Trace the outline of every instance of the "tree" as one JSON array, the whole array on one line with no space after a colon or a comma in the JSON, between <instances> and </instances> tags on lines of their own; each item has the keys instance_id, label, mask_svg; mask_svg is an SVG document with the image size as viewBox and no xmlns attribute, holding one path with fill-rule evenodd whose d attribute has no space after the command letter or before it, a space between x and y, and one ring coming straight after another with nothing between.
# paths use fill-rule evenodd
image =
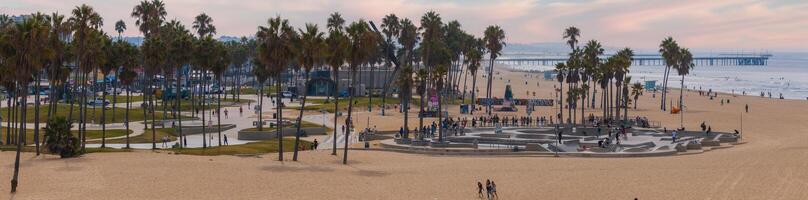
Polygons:
<instances>
[{"instance_id":1,"label":"tree","mask_svg":"<svg viewBox=\"0 0 808 200\"><path fill-rule=\"evenodd\" d=\"M409 120L408 114L409 106L409 102L412 96L412 85L413 87L412 72L413 74L412 66L405 65L402 69L397 78L396 82L399 87L399 95L401 99L402 105L402 110L404 114L404 131L401 137L406 139L409 138L409 128L408 124Z\"/></svg>"},{"instance_id":2,"label":"tree","mask_svg":"<svg viewBox=\"0 0 808 200\"><path fill-rule=\"evenodd\" d=\"M113 97L112 104L112 121L115 121L115 117L116 117L115 113L116 109L118 91L118 81L119 77L115 75L115 78L112 83L113 90L114 92L112 93ZM116 32L118 33L118 40L116 41L120 41L123 40L122 36L122 32L126 30L126 25L124 21L120 20L116 22L114 27ZM120 63L118 63L114 66L115 70L116 74L117 72L120 67ZM119 54L113 59L118 59L121 55Z\"/></svg>"},{"instance_id":3,"label":"tree","mask_svg":"<svg viewBox=\"0 0 808 200\"><path fill-rule=\"evenodd\" d=\"M55 118L49 119L48 124L44 129L47 140L45 146L50 152L54 153L59 154L61 158L73 157L81 154L79 139L72 135L70 129L73 127L71 123L67 121L64 117L57 117Z\"/></svg>"},{"instance_id":4,"label":"tree","mask_svg":"<svg viewBox=\"0 0 808 200\"><path fill-rule=\"evenodd\" d=\"M484 39L486 42L486 46L488 50L489 54L490 65L489 69L488 78L488 88L487 92L488 94L488 98L492 97L491 91L493 76L493 70L495 59L501 54L502 48L506 45L504 41L505 37L504 31L498 26L490 26L484 31L485 35ZM489 101L488 110L488 114L490 115L492 111L492 105Z\"/></svg>"},{"instance_id":5,"label":"tree","mask_svg":"<svg viewBox=\"0 0 808 200\"><path fill-rule=\"evenodd\" d=\"M72 31L69 22L65 20L65 16L57 13L54 13L45 17L50 25L50 34L48 44L49 48L52 49L53 55L52 59L46 63L45 69L48 76L46 77L51 85L51 96L62 97L56 88L61 88L67 81L70 71L70 70L64 66L68 59L68 50L67 37ZM52 115L56 110L56 101L60 98L50 98L47 119L50 119ZM35 129L38 129L38 123L35 124ZM34 135L38 137L38 132Z\"/></svg>"},{"instance_id":6,"label":"tree","mask_svg":"<svg viewBox=\"0 0 808 200\"><path fill-rule=\"evenodd\" d=\"M384 17L382 21L382 32L385 36L384 50L386 51L395 52L396 46L394 42L394 38L398 38L402 28L399 18L394 14L389 14ZM384 90L382 94L382 108L381 113L384 117L386 109L386 103L387 93L389 85L388 86L389 81L385 81ZM392 68L392 61L388 56L386 60L385 58L386 65L388 69ZM389 73L385 73L385 80L387 80L387 74ZM371 105L371 103L368 104Z\"/></svg>"},{"instance_id":7,"label":"tree","mask_svg":"<svg viewBox=\"0 0 808 200\"><path fill-rule=\"evenodd\" d=\"M475 39L472 37L472 41L468 43L474 43L468 50L464 52L465 63L467 64L467 70L471 73L472 77L472 92L471 94L472 100L470 112L473 115L475 108L476 103L473 102L476 100L476 89L477 71L481 65L481 61L485 50L484 41L481 39ZM463 99L465 100L465 90Z\"/></svg>"},{"instance_id":8,"label":"tree","mask_svg":"<svg viewBox=\"0 0 808 200\"><path fill-rule=\"evenodd\" d=\"M166 28L164 35L167 41L167 52L171 55L167 57L167 66L173 68L174 70L175 83L174 90L175 105L173 107L174 117L177 119L178 123L177 129L180 141L178 146L183 148L185 136L183 132L182 119L182 115L176 113L180 112L182 95L181 84L180 80L182 75L181 71L183 67L189 63L193 57L193 51L188 51L194 49L194 39L192 34L182 25L178 21L172 20ZM163 95L163 102L167 101L166 95Z\"/></svg>"},{"instance_id":9,"label":"tree","mask_svg":"<svg viewBox=\"0 0 808 200\"><path fill-rule=\"evenodd\" d=\"M343 27L344 21L339 13L335 13L331 14L328 20L329 37L326 39L327 47L327 61L331 68L334 78L335 85L332 91L335 100L334 103L334 126L332 155L336 155L337 147L338 113L340 112L338 105L340 92L339 90L340 78L339 79L340 68L345 63L347 50L349 43L348 39L343 32Z\"/></svg>"},{"instance_id":10,"label":"tree","mask_svg":"<svg viewBox=\"0 0 808 200\"><path fill-rule=\"evenodd\" d=\"M349 88L349 99L348 114L347 118L344 149L343 160L343 164L347 164L347 152L351 129L355 121L352 119L353 98L355 95L356 73L360 65L367 63L369 57L376 49L376 45L378 44L377 39L375 34L370 32L367 24L364 20L360 20L352 23L348 26L346 30L348 34L349 41L348 56L347 56L349 65L351 72L351 84Z\"/></svg>"},{"instance_id":11,"label":"tree","mask_svg":"<svg viewBox=\"0 0 808 200\"><path fill-rule=\"evenodd\" d=\"M563 34L563 39L567 39L566 43L569 45L571 50L574 50L577 45L578 41L578 37L580 37L580 30L576 27L572 26L565 29L565 30Z\"/></svg>"},{"instance_id":12,"label":"tree","mask_svg":"<svg viewBox=\"0 0 808 200\"><path fill-rule=\"evenodd\" d=\"M85 4L76 7L72 11L72 16L69 20L73 26L74 33L73 37L74 53L79 70L80 74L80 82L82 86L80 105L80 112L79 135L82 145L82 151L84 150L86 141L86 108L87 88L86 83L87 77L87 73L91 72L96 66L93 64L98 64L95 59L101 54L99 42L102 34L99 29L103 24L101 16L90 6Z\"/></svg>"},{"instance_id":13,"label":"tree","mask_svg":"<svg viewBox=\"0 0 808 200\"><path fill-rule=\"evenodd\" d=\"M266 67L266 71L270 76L275 77L276 85L276 98L277 120L278 127L277 134L279 149L279 161L283 161L283 150L282 131L283 127L282 118L282 103L281 99L282 77L282 73L288 65L293 57L292 41L296 37L295 32L289 25L287 20L279 17L271 18L267 21L268 27L260 26L256 34L259 44L257 57L260 61Z\"/></svg>"},{"instance_id":14,"label":"tree","mask_svg":"<svg viewBox=\"0 0 808 200\"><path fill-rule=\"evenodd\" d=\"M295 140L294 147L293 161L297 161L300 137L301 133L300 132L302 125L303 112L305 109L306 101L308 94L310 73L313 67L321 65L324 61L324 50L326 46L324 39L323 33L319 31L316 24L306 24L306 30L299 29L299 38L295 49L296 56L299 64L303 67L305 75L305 79L303 87L303 97L297 121Z\"/></svg>"},{"instance_id":15,"label":"tree","mask_svg":"<svg viewBox=\"0 0 808 200\"><path fill-rule=\"evenodd\" d=\"M567 72L567 65L564 63L557 63L555 66L556 78L559 83L559 87L557 90L559 97L558 101L559 107L559 112L557 115L559 122L559 124L563 123L563 85Z\"/></svg>"},{"instance_id":16,"label":"tree","mask_svg":"<svg viewBox=\"0 0 808 200\"><path fill-rule=\"evenodd\" d=\"M637 109L638 100L638 96L643 95L643 87L641 83L637 82L637 83L632 84L631 91L634 101L633 105L635 110Z\"/></svg>"},{"instance_id":17,"label":"tree","mask_svg":"<svg viewBox=\"0 0 808 200\"><path fill-rule=\"evenodd\" d=\"M147 88L145 91L148 98L147 102L149 102L148 107L152 114L152 148L156 150L156 135L153 98L154 92L151 84L153 79L154 72L160 69L164 63L165 50L163 41L158 36L163 23L167 14L164 3L160 0L153 0L150 2L147 0L142 0L139 5L136 5L133 9L131 16L136 18L136 25L139 26L139 30L144 34L145 38L144 42L141 47L141 53L146 74ZM148 118L144 116L144 122ZM143 110L145 114L146 109Z\"/></svg>"},{"instance_id":18,"label":"tree","mask_svg":"<svg viewBox=\"0 0 808 200\"><path fill-rule=\"evenodd\" d=\"M138 48L127 42L119 40L115 42L115 48L119 55L117 58L119 59L121 70L119 70L117 76L121 83L123 85L127 87L126 92L126 100L125 117L124 124L128 133L130 131L129 122L129 113L131 105L131 86L137 76L137 74L134 70L139 63L138 61L141 56ZM126 149L130 148L130 141L129 134L126 134Z\"/></svg>"},{"instance_id":19,"label":"tree","mask_svg":"<svg viewBox=\"0 0 808 200\"><path fill-rule=\"evenodd\" d=\"M35 13L28 19L22 22L11 25L6 25L8 30L3 30L4 35L0 46L2 50L3 65L9 77L3 78L12 80L23 87L19 87L13 88L16 90L14 98L19 98L22 103L19 124L19 132L16 144L16 152L13 175L11 182L11 192L14 193L17 187L20 161L20 153L24 142L25 130L25 122L27 110L25 105L27 105L28 85L32 80L32 76L40 71L41 67L53 57L52 49L47 48L50 34L49 26L43 14L39 13Z\"/></svg>"},{"instance_id":20,"label":"tree","mask_svg":"<svg viewBox=\"0 0 808 200\"><path fill-rule=\"evenodd\" d=\"M195 29L199 37L196 47L196 65L200 69L202 74L201 79L202 79L201 90L201 105L202 115L203 149L212 144L207 144L206 139L206 122L205 117L208 113L204 110L207 108L206 102L207 90L208 89L207 82L208 77L207 72L216 65L217 53L217 42L211 37L216 34L216 29L212 22L214 20L205 13L201 13L195 17L192 28Z\"/></svg>"},{"instance_id":21,"label":"tree","mask_svg":"<svg viewBox=\"0 0 808 200\"><path fill-rule=\"evenodd\" d=\"M678 54L680 53L678 44L674 41L672 37L668 37L661 42L659 51L662 57L665 62L665 68L662 82L663 85L660 108L664 111L667 110L665 106L667 94L667 82L670 71L670 68L676 65L677 60L676 60L679 56Z\"/></svg>"},{"instance_id":22,"label":"tree","mask_svg":"<svg viewBox=\"0 0 808 200\"><path fill-rule=\"evenodd\" d=\"M694 68L693 57L690 51L686 48L682 48L679 52L676 65L672 66L677 70L677 74L681 76L681 82L679 103L680 115L680 126L684 129L683 122L683 112L684 114L683 105L683 91L685 90L684 81L685 76L689 74L690 70Z\"/></svg>"}]
</instances>

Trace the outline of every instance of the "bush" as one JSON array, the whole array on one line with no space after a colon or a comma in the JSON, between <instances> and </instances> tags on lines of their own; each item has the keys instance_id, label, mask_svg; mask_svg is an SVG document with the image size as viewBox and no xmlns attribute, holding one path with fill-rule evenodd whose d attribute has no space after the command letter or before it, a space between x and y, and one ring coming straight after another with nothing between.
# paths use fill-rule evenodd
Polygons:
<instances>
[{"instance_id":1,"label":"bush","mask_svg":"<svg viewBox=\"0 0 808 200\"><path fill-rule=\"evenodd\" d=\"M45 132L46 142L45 146L50 152L55 154L59 154L61 158L67 158L77 156L81 154L80 149L80 142L78 138L72 135L70 129L74 126L63 117L56 117L48 120L48 126L44 128Z\"/></svg>"}]
</instances>

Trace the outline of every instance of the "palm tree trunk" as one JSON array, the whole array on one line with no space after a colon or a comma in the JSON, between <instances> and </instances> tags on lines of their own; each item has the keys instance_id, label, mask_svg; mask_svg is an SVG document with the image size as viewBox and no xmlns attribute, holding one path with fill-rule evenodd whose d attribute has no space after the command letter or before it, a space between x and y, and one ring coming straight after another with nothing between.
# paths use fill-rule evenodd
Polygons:
<instances>
[{"instance_id":1,"label":"palm tree trunk","mask_svg":"<svg viewBox=\"0 0 808 200\"><path fill-rule=\"evenodd\" d=\"M16 151L13 177L11 181L11 192L14 193L16 192L17 184L18 184L20 160L20 155L22 148L22 144L21 142L17 142L16 147ZM24 126L25 124L24 119L26 116L26 112L27 108L22 110L22 114L21 118L24 120L20 120L20 132L24 132L25 131ZM26 84L23 90L22 101L24 106L26 103L26 96L28 92L28 88ZM22 140L24 136L24 134L19 134L18 137L18 141Z\"/></svg>"},{"instance_id":2,"label":"palm tree trunk","mask_svg":"<svg viewBox=\"0 0 808 200\"><path fill-rule=\"evenodd\" d=\"M82 88L82 96L83 100L80 103L80 118L81 118L79 126L79 132L81 139L82 146L81 148L82 152L85 152L86 140L85 131L86 127L87 105L86 106L87 98L87 87L88 87L85 80L87 80L88 74L83 74L82 83L83 87Z\"/></svg>"},{"instance_id":3,"label":"palm tree trunk","mask_svg":"<svg viewBox=\"0 0 808 200\"><path fill-rule=\"evenodd\" d=\"M177 145L181 148L185 146L183 142L185 138L183 137L185 137L182 131L182 120L181 107L181 103L182 95L180 87L180 77L181 73L180 72L180 68L177 68L176 74L175 93L174 98L175 96L175 105L173 109L178 121L178 125L177 128L179 136L180 136L179 140L179 145Z\"/></svg>"},{"instance_id":4,"label":"palm tree trunk","mask_svg":"<svg viewBox=\"0 0 808 200\"><path fill-rule=\"evenodd\" d=\"M34 141L36 148L36 156L40 155L39 134L39 126L40 120L39 116L40 110L40 94L41 88L40 73L37 72L36 77L36 81L35 102L35 111L34 137Z\"/></svg>"},{"instance_id":5,"label":"palm tree trunk","mask_svg":"<svg viewBox=\"0 0 808 200\"><path fill-rule=\"evenodd\" d=\"M560 85L559 90L559 107L558 120L559 124L564 124L563 117L563 104L564 106L563 100L564 102L563 96L564 92L563 91L563 82L565 81L559 81ZM562 76L564 75L558 74Z\"/></svg>"},{"instance_id":6,"label":"palm tree trunk","mask_svg":"<svg viewBox=\"0 0 808 200\"><path fill-rule=\"evenodd\" d=\"M127 149L130 148L130 142L129 138L130 136L129 117L129 113L131 106L131 85L128 85L127 88L126 101L125 120L124 124L126 128L126 147Z\"/></svg>"},{"instance_id":7,"label":"palm tree trunk","mask_svg":"<svg viewBox=\"0 0 808 200\"><path fill-rule=\"evenodd\" d=\"M115 115L115 111L117 100L118 85L116 84L117 82L118 77L116 74L115 80L113 80L112 84L111 82L113 91L112 94L113 99L112 104L112 118L111 122L115 123L116 116Z\"/></svg>"},{"instance_id":8,"label":"palm tree trunk","mask_svg":"<svg viewBox=\"0 0 808 200\"><path fill-rule=\"evenodd\" d=\"M152 80L153 75L150 75L148 81L149 85L149 110L151 113L152 127L151 132L152 130L152 149L156 149L156 117L154 109L155 105L156 98L155 97L155 93L153 87L154 83L153 78Z\"/></svg>"},{"instance_id":9,"label":"palm tree trunk","mask_svg":"<svg viewBox=\"0 0 808 200\"><path fill-rule=\"evenodd\" d=\"M217 80L217 81L219 85L219 90L217 93L217 107L216 111L217 119L217 123L218 141L218 145L221 146L222 145L222 141L221 122L221 97L223 92L224 94L223 85L221 84L221 80ZM226 93L225 96L226 98Z\"/></svg>"},{"instance_id":10,"label":"palm tree trunk","mask_svg":"<svg viewBox=\"0 0 808 200\"><path fill-rule=\"evenodd\" d=\"M303 98L302 100L298 118L297 123L294 147L293 160L293 161L297 161L299 146L299 139L300 141L302 122L303 112L305 109L308 92L309 71L305 71L305 81L303 85Z\"/></svg>"},{"instance_id":11,"label":"palm tree trunk","mask_svg":"<svg viewBox=\"0 0 808 200\"><path fill-rule=\"evenodd\" d=\"M443 142L444 138L443 129L443 121L444 123L443 117L442 102L443 96L446 94L442 95L438 94L438 125L439 141L442 142ZM442 89L440 89L436 91L439 93L444 90ZM437 80L440 81L442 80Z\"/></svg>"},{"instance_id":12,"label":"palm tree trunk","mask_svg":"<svg viewBox=\"0 0 808 200\"><path fill-rule=\"evenodd\" d=\"M10 93L7 102L7 109L8 107L7 114L7 120L6 139L6 144L12 144L12 128L13 130L11 123L13 121L12 114L14 110L14 106L12 104L12 99L14 99L14 93L12 92L8 92Z\"/></svg>"},{"instance_id":13,"label":"palm tree trunk","mask_svg":"<svg viewBox=\"0 0 808 200\"><path fill-rule=\"evenodd\" d=\"M665 73L663 79L663 87L661 97L661 110L665 111L666 109L665 105L667 90L667 85L670 68L671 67L666 66L665 71Z\"/></svg>"},{"instance_id":14,"label":"palm tree trunk","mask_svg":"<svg viewBox=\"0 0 808 200\"><path fill-rule=\"evenodd\" d=\"M105 116L106 110L105 112L106 100L106 73L102 81L103 88L102 91L102 100L103 98L102 105L101 123L102 127L102 141L101 148L104 148L105 146L106 137L105 136L106 131L105 120Z\"/></svg>"},{"instance_id":15,"label":"palm tree trunk","mask_svg":"<svg viewBox=\"0 0 808 200\"><path fill-rule=\"evenodd\" d=\"M684 83L684 75L682 75L680 91L679 107L680 117L680 124L681 128L685 128L683 126L683 112L684 114L683 105L683 91L685 90Z\"/></svg>"},{"instance_id":16,"label":"palm tree trunk","mask_svg":"<svg viewBox=\"0 0 808 200\"><path fill-rule=\"evenodd\" d=\"M346 126L345 141L344 145L343 164L345 165L347 164L348 154L349 140L352 126L354 123L354 119L352 119L352 115L353 101L356 76L356 70L352 70L351 79L351 85L349 91L349 101L347 121Z\"/></svg>"},{"instance_id":17,"label":"palm tree trunk","mask_svg":"<svg viewBox=\"0 0 808 200\"><path fill-rule=\"evenodd\" d=\"M471 104L470 115L474 115L473 114L475 110L476 100L476 73L472 73L473 81L472 80L471 97ZM464 90L465 92L465 89Z\"/></svg>"},{"instance_id":18,"label":"palm tree trunk","mask_svg":"<svg viewBox=\"0 0 808 200\"><path fill-rule=\"evenodd\" d=\"M489 71L488 75L487 92L486 91L488 100L487 105L488 103L487 108L488 115L491 115L492 113L492 104L493 102L491 101L492 97L491 91L492 87L493 74L494 60L495 59L490 59Z\"/></svg>"},{"instance_id":19,"label":"palm tree trunk","mask_svg":"<svg viewBox=\"0 0 808 200\"><path fill-rule=\"evenodd\" d=\"M402 108L404 113L404 133L403 138L409 138L409 128L408 124L409 120L408 121L409 100L411 97L411 96L408 91L407 94L403 95L402 96L404 104L402 104ZM400 90L400 94L402 93Z\"/></svg>"},{"instance_id":20,"label":"palm tree trunk","mask_svg":"<svg viewBox=\"0 0 808 200\"><path fill-rule=\"evenodd\" d=\"M281 91L282 85L281 76L282 75L278 74L276 80L277 85L275 85L276 89L276 109L277 115L276 122L277 130L277 134L279 150L279 161L283 161L283 134L282 111L282 102Z\"/></svg>"},{"instance_id":21,"label":"palm tree trunk","mask_svg":"<svg viewBox=\"0 0 808 200\"><path fill-rule=\"evenodd\" d=\"M262 82L263 83L259 83L259 87L258 96L259 102L258 123L257 122L258 131L262 131L263 129L262 110L263 112L263 91L264 83Z\"/></svg>"},{"instance_id":22,"label":"palm tree trunk","mask_svg":"<svg viewBox=\"0 0 808 200\"><path fill-rule=\"evenodd\" d=\"M74 81L74 83L71 88L70 86L69 97L70 105L69 109L69 113L67 117L67 121L72 124L72 120L75 100L76 91L75 93L77 87L78 87L79 82L76 82ZM78 73L75 73L74 76L74 80L78 80L80 80ZM67 87L67 84L65 84L65 87Z\"/></svg>"},{"instance_id":23,"label":"palm tree trunk","mask_svg":"<svg viewBox=\"0 0 808 200\"><path fill-rule=\"evenodd\" d=\"M336 155L337 147L337 132L339 127L338 126L338 115L340 111L338 106L339 98L339 81L340 83L339 76L339 70L335 70L334 72L335 82L335 86L333 92L332 90L334 97L334 128L332 144L333 143L332 151L331 155Z\"/></svg>"},{"instance_id":24,"label":"palm tree trunk","mask_svg":"<svg viewBox=\"0 0 808 200\"><path fill-rule=\"evenodd\" d=\"M422 76L421 81L421 85L423 85L419 87L424 87L423 94L422 92L419 96L420 101L419 108L420 106L419 117L419 129L421 133L425 133L423 126L424 116L424 96L428 95L427 94L426 88L425 83L426 85L426 81ZM423 136L423 134L419 134L419 137L422 138Z\"/></svg>"},{"instance_id":25,"label":"palm tree trunk","mask_svg":"<svg viewBox=\"0 0 808 200\"><path fill-rule=\"evenodd\" d=\"M372 64L368 64L370 69L369 83L369 87L366 87L369 102L368 103L368 112L372 112L372 98L373 92L372 88L375 87L375 71L374 64L370 63Z\"/></svg>"},{"instance_id":26,"label":"palm tree trunk","mask_svg":"<svg viewBox=\"0 0 808 200\"><path fill-rule=\"evenodd\" d=\"M203 69L202 75L200 97L200 101L201 105L200 105L202 124L202 132L203 148L208 148L206 147L210 144L207 143L208 139L206 128L206 122L205 118L206 114L206 100L207 84L206 86L207 78L207 70Z\"/></svg>"}]
</instances>

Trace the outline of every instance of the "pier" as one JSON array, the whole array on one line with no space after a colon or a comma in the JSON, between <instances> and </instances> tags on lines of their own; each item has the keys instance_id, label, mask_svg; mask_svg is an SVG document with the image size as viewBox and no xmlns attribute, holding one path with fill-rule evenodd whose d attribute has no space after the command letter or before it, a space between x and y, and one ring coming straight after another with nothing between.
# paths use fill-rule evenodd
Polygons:
<instances>
[{"instance_id":1,"label":"pier","mask_svg":"<svg viewBox=\"0 0 808 200\"><path fill-rule=\"evenodd\" d=\"M768 64L768 59L773 55L769 54L716 54L718 55L704 56L694 56L693 63L698 66L764 66ZM514 65L528 65L549 66L553 66L559 63L567 62L568 57L553 57L547 56L531 58L508 58L506 54L503 58L496 59L495 62L499 64ZM633 57L632 66L664 66L665 62L661 55L655 54L638 54ZM608 56L601 57L601 61L605 62ZM488 62L487 58L484 62Z\"/></svg>"}]
</instances>

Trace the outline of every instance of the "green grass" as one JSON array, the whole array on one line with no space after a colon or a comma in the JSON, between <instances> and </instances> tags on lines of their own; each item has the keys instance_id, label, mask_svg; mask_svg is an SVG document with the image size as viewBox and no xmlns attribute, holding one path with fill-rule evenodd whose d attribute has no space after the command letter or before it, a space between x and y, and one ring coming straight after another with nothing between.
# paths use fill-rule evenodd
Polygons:
<instances>
[{"instance_id":1,"label":"green grass","mask_svg":"<svg viewBox=\"0 0 808 200\"><path fill-rule=\"evenodd\" d=\"M106 138L122 136L126 135L126 130L119 130L106 130ZM102 134L102 130L87 130L87 139L101 138ZM26 129L26 141L31 144L34 140L34 129ZM3 126L0 130L0 138L2 138L2 142L5 143L5 139L7 134L7 128ZM40 139L44 139L45 130L40 130ZM78 136L78 130L71 130L71 132L74 136Z\"/></svg>"},{"instance_id":2,"label":"green grass","mask_svg":"<svg viewBox=\"0 0 808 200\"><path fill-rule=\"evenodd\" d=\"M160 141L163 136L168 136L169 140L172 141L177 140L173 128L155 128L156 136L156 142L160 143ZM143 134L134 137L130 137L130 143L152 143L152 130L147 128ZM119 138L121 139L107 140L106 143L125 144L126 142L126 138ZM102 141L88 141L88 143L99 143Z\"/></svg>"},{"instance_id":3,"label":"green grass","mask_svg":"<svg viewBox=\"0 0 808 200\"><path fill-rule=\"evenodd\" d=\"M264 140L262 141L238 145L221 146L205 148L193 148L173 149L169 150L177 154L196 155L207 156L226 155L249 154L262 154L274 152L278 152L279 146L277 140ZM283 151L294 151L294 139L290 138L283 138ZM304 146L306 149L310 149L311 143L306 141L301 141L300 145Z\"/></svg>"},{"instance_id":4,"label":"green grass","mask_svg":"<svg viewBox=\"0 0 808 200\"><path fill-rule=\"evenodd\" d=\"M222 101L221 106L223 107L230 106L238 104L245 104L249 102L255 102L254 100L244 99L240 99L242 100L238 102L237 103L235 99L229 99L231 98L226 99L222 98ZM189 111L193 110L193 106L191 100L189 99L187 100L181 100L180 103L180 110L183 111ZM210 102L204 107L207 109L216 109L218 105L214 96L214 99L206 99ZM162 109L162 104L161 106L158 102L158 107L154 108L156 109L158 108ZM173 102L168 102L167 106L171 106ZM197 104L198 104L200 99L196 99ZM198 108L202 108L200 105Z\"/></svg>"},{"instance_id":5,"label":"green grass","mask_svg":"<svg viewBox=\"0 0 808 200\"><path fill-rule=\"evenodd\" d=\"M113 102L113 95L109 95L109 93L106 98L110 103L126 103L126 97L125 93L120 94L122 95L118 95L114 97L115 102L114 100ZM144 101L144 96L140 95L141 96L136 96L132 95L131 97L130 95L130 102L139 102ZM99 96L102 97L104 96Z\"/></svg>"},{"instance_id":6,"label":"green grass","mask_svg":"<svg viewBox=\"0 0 808 200\"><path fill-rule=\"evenodd\" d=\"M245 88L241 88L240 91L241 94L258 94L255 92L259 91L255 88L249 87ZM264 94L276 93L274 92L276 91L274 87L270 87L268 87L270 86L264 87Z\"/></svg>"},{"instance_id":7,"label":"green grass","mask_svg":"<svg viewBox=\"0 0 808 200\"><path fill-rule=\"evenodd\" d=\"M106 123L120 123L124 122L126 112L126 108L115 108L115 117L113 122L112 109L113 108L109 107L106 110ZM92 106L88 106L86 115L88 123L92 123L101 124L102 107L97 105L96 109L92 109ZM143 115L143 110L139 108L134 108L130 110L129 115L130 122L142 121L147 117L151 120L151 113L146 116ZM58 117L63 117L68 118L70 105L68 104L59 104L55 116ZM30 105L27 108L26 122L30 123L34 123L35 114L34 110L34 106ZM42 123L47 122L47 115L48 109L47 105L40 106L40 122ZM73 115L73 120L78 120L80 116L79 107L78 105L74 105ZM8 108L0 108L0 113L4 119L4 121L8 119ZM155 117L162 120L162 112L160 111L162 107L155 107ZM188 118L187 116L183 116L183 118ZM18 122L15 120L11 122Z\"/></svg>"}]
</instances>

